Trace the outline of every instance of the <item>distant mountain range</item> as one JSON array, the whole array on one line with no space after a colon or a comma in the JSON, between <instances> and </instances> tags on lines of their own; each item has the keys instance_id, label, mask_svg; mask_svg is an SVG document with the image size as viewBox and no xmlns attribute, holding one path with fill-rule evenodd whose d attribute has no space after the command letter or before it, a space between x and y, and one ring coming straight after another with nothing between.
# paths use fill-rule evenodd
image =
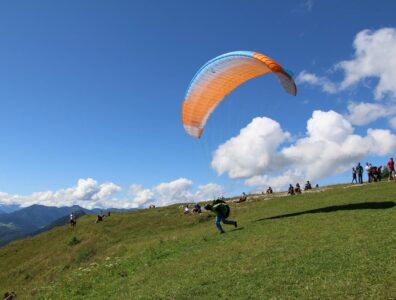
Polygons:
<instances>
[{"instance_id":1,"label":"distant mountain range","mask_svg":"<svg viewBox=\"0 0 396 300\"><path fill-rule=\"evenodd\" d=\"M22 208L18 205L13 204L11 205L0 204L0 214L5 213L10 213L17 210L21 209Z\"/></svg>"},{"instance_id":2,"label":"distant mountain range","mask_svg":"<svg viewBox=\"0 0 396 300\"><path fill-rule=\"evenodd\" d=\"M59 226L62 226L69 223L69 214L63 216L47 225L34 232L31 234L29 235L35 235L52 229ZM73 211L73 213L76 217L77 219L87 214L87 210L75 210L77 211ZM93 213L91 210L91 214Z\"/></svg>"},{"instance_id":3,"label":"distant mountain range","mask_svg":"<svg viewBox=\"0 0 396 300\"><path fill-rule=\"evenodd\" d=\"M34 205L8 213L2 209L3 213L0 213L0 247L14 240L20 239L24 237L34 235L51 229L57 226L61 226L67 224L69 221L69 216L71 212L75 213L77 217L87 214L100 214L106 210L96 209L89 210L76 205L71 207L51 207L39 205ZM120 211L117 209L107 209L110 211Z\"/></svg>"}]
</instances>

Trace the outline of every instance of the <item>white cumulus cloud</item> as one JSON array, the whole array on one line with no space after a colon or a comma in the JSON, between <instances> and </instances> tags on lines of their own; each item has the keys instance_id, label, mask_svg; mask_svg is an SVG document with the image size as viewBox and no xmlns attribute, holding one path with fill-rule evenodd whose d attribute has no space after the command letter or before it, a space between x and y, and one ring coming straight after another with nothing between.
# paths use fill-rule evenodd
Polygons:
<instances>
[{"instance_id":1,"label":"white cumulus cloud","mask_svg":"<svg viewBox=\"0 0 396 300\"><path fill-rule=\"evenodd\" d=\"M370 123L380 118L387 117L391 116L396 114L396 107L393 105L385 105L377 103L372 103L362 102L358 103L354 102L350 102L348 105L348 115L345 117L354 125L365 125Z\"/></svg>"},{"instance_id":2,"label":"white cumulus cloud","mask_svg":"<svg viewBox=\"0 0 396 300\"><path fill-rule=\"evenodd\" d=\"M184 178L180 178L172 181L161 183L151 188L144 188L139 185L130 185L130 193L132 196L131 205L134 207L146 207L152 204L159 206L164 206L176 203L184 203L202 201L208 200L223 195L224 190L220 185L213 183L198 186L197 190L193 192L193 183L191 180Z\"/></svg>"},{"instance_id":3,"label":"white cumulus cloud","mask_svg":"<svg viewBox=\"0 0 396 300\"><path fill-rule=\"evenodd\" d=\"M368 30L360 31L356 36L353 43L353 47L355 51L352 59L340 61L334 65L334 70L340 70L344 73L344 77L340 83L335 83L326 77L322 77L304 70L297 77L297 83L304 84L321 87L324 92L333 93L344 90L368 78L375 78L379 80L374 89L374 97L378 100L389 94L392 98L396 98L396 28L382 28L376 31Z\"/></svg>"},{"instance_id":4,"label":"white cumulus cloud","mask_svg":"<svg viewBox=\"0 0 396 300\"><path fill-rule=\"evenodd\" d=\"M396 96L396 28L383 28L375 31L365 30L358 33L355 38L353 45L355 52L353 60L346 60L337 64L336 67L344 71L345 77L341 84L341 88L344 89L349 87L368 77L374 77L380 79L375 89L374 94L376 99L382 98L385 94L389 94L394 97Z\"/></svg>"},{"instance_id":5,"label":"white cumulus cloud","mask_svg":"<svg viewBox=\"0 0 396 300\"><path fill-rule=\"evenodd\" d=\"M329 80L328 78L324 77L320 77L312 73L310 73L305 70L304 70L299 73L299 74L296 79L297 84L303 84L305 83L313 86L317 86L321 88L323 91L331 94L335 93L339 90L338 89L337 85Z\"/></svg>"},{"instance_id":6,"label":"white cumulus cloud","mask_svg":"<svg viewBox=\"0 0 396 300\"><path fill-rule=\"evenodd\" d=\"M103 203L111 204L112 198L110 197L121 190L121 188L115 184L110 182L100 184L92 178L87 178L85 179L79 179L76 186L70 188L62 189L55 191L49 191L35 192L29 195L12 195L5 193L0 193L0 204L16 204L22 207L26 207L34 204L38 204L48 206L54 206L58 207L65 206L79 205L88 209L96 207L105 207Z\"/></svg>"},{"instance_id":7,"label":"white cumulus cloud","mask_svg":"<svg viewBox=\"0 0 396 300\"><path fill-rule=\"evenodd\" d=\"M288 134L283 131L277 122L267 119L259 124L255 118L246 128L242 129L240 134L219 147L216 151L211 164L219 174L226 173L232 178L245 178L246 185L262 190L270 184L273 188L283 188L289 184L309 180L316 180L344 172L361 159L368 155L384 155L396 152L396 136L388 130L382 129L368 129L366 136L355 135L353 125L342 115L333 111L318 111L313 112L312 116L307 122L307 132L305 137L298 139L291 145L278 149L282 142ZM275 136L279 138L257 141L259 137L250 140L253 145L246 144L245 131L252 135L264 131L269 138ZM247 147L242 152L238 149L242 143ZM267 124L273 124L272 128ZM253 122L256 126L251 126Z\"/></svg>"},{"instance_id":8,"label":"white cumulus cloud","mask_svg":"<svg viewBox=\"0 0 396 300\"><path fill-rule=\"evenodd\" d=\"M389 125L392 127L390 128L396 129L396 117L391 117L393 118L389 119Z\"/></svg>"},{"instance_id":9,"label":"white cumulus cloud","mask_svg":"<svg viewBox=\"0 0 396 300\"><path fill-rule=\"evenodd\" d=\"M341 61L335 64L333 69L342 71L344 76L340 83L336 83L326 77L322 77L304 70L297 77L296 81L300 84L307 84L320 87L325 92L333 94L351 87L368 78L374 78L378 79L378 83L374 86L374 96L377 101L388 95L392 99L396 98L396 28L382 28L377 30L364 30L359 32L356 36L353 43L353 47L355 51L352 59Z\"/></svg>"},{"instance_id":10,"label":"white cumulus cloud","mask_svg":"<svg viewBox=\"0 0 396 300\"><path fill-rule=\"evenodd\" d=\"M214 169L220 174L227 173L230 178L244 178L251 177L258 173L262 173L263 171L271 168L279 159L276 150L278 146L290 137L289 132L284 132L276 121L265 117L257 117L245 128L241 130L239 135L231 139L219 147L214 153L214 157L211 164Z\"/></svg>"},{"instance_id":11,"label":"white cumulus cloud","mask_svg":"<svg viewBox=\"0 0 396 300\"><path fill-rule=\"evenodd\" d=\"M168 182L161 183L151 188L145 188L141 185L133 184L129 187L129 196L116 197L116 194L121 191L121 187L111 182L99 183L90 177L85 179L79 179L76 185L69 188L50 191L35 192L29 195L12 195L4 192L0 192L0 205L8 205L15 204L23 207L27 207L36 204L60 207L78 205L87 209L98 208L122 208L126 209L135 208L143 208L153 204L157 206L165 206L171 204L182 202L194 202L207 200L224 195L224 189L220 185L213 183L198 186L194 188L192 180L181 178Z\"/></svg>"}]
</instances>

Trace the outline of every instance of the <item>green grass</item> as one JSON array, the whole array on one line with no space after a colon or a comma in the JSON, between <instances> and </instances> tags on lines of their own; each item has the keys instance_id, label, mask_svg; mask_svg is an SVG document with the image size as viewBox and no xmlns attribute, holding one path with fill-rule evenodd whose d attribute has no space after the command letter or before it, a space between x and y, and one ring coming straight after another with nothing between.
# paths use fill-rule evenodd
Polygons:
<instances>
[{"instance_id":1,"label":"green grass","mask_svg":"<svg viewBox=\"0 0 396 300\"><path fill-rule=\"evenodd\" d=\"M396 298L396 182L351 187L342 185L331 187L322 192L285 197L274 197L270 199L231 205L231 219L236 219L240 227L236 230L230 226L224 226L226 234L220 235L216 230L213 216L206 213L199 215L184 215L178 205L128 213L114 213L102 223L94 224L95 216L86 216L79 220L75 230L67 226L60 227L32 238L16 242L0 249L0 292L15 291L20 299L392 299Z\"/></svg>"}]
</instances>

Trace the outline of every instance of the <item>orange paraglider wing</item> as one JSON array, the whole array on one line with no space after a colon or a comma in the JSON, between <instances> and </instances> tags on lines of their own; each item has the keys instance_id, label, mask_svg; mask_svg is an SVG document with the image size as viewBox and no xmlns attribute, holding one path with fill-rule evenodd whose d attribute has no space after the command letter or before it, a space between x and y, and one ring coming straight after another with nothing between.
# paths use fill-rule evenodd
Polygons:
<instances>
[{"instance_id":1,"label":"orange paraglider wing","mask_svg":"<svg viewBox=\"0 0 396 300\"><path fill-rule=\"evenodd\" d=\"M198 138L202 135L203 129L209 116L226 95L245 82L253 78L269 73L273 73L277 78L286 92L295 96L297 92L297 88L293 79L279 64L272 59L262 54L256 52L242 51L237 51L221 55L207 62L196 74L190 84L182 106L182 122L187 133L192 136Z\"/></svg>"}]
</instances>

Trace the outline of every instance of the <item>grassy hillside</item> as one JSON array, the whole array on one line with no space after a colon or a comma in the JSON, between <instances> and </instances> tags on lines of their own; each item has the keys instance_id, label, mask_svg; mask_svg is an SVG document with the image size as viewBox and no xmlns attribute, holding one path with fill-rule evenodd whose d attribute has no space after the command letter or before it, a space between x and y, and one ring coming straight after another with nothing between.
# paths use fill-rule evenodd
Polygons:
<instances>
[{"instance_id":1,"label":"grassy hillside","mask_svg":"<svg viewBox=\"0 0 396 300\"><path fill-rule=\"evenodd\" d=\"M70 213L72 212L80 214L82 213L91 213L91 211L83 208L76 205L72 207L51 207L40 205L34 205L9 213L0 215L0 247L14 240L21 239L27 236L35 235L48 229L48 227L55 226L63 221L61 225L68 223ZM56 224L50 224L54 222ZM63 220L58 219L63 218Z\"/></svg>"},{"instance_id":2,"label":"grassy hillside","mask_svg":"<svg viewBox=\"0 0 396 300\"><path fill-rule=\"evenodd\" d=\"M338 186L329 188L322 192L314 192L296 196L279 197L232 205L231 219L236 219L239 225L237 229L225 226L226 234L220 235L216 230L213 216L207 213L199 215L184 215L178 205L162 208L142 210L129 213L114 213L102 223L94 224L95 216L85 216L79 220L76 230L63 226L29 239L14 242L0 250L0 292L16 291L19 299L292 299L396 299L396 182L384 183L356 186Z\"/></svg>"}]
</instances>

